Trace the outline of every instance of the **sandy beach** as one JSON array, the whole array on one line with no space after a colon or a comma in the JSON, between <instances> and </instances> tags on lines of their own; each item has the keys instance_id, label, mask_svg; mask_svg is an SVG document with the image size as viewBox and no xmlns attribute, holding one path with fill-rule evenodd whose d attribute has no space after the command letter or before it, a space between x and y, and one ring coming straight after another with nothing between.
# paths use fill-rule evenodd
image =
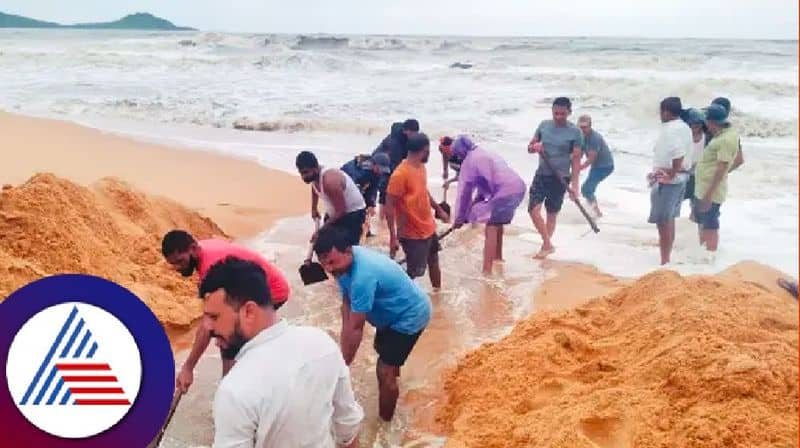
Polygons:
<instances>
[{"instance_id":1,"label":"sandy beach","mask_svg":"<svg viewBox=\"0 0 800 448\"><path fill-rule=\"evenodd\" d=\"M264 167L254 161L232 158L211 152L150 144L65 122L0 112L0 132L4 137L0 178L0 299L32 279L61 272L89 272L119 282L141 297L168 329L179 364L191 339L191 329L200 314L200 301L196 300L194 279L183 279L169 269L160 257L160 237L168 228L183 227L200 237L219 236L239 239L264 253L286 273L293 289L292 301L281 312L293 322L321 327L333 335L338 334L338 293L330 283L304 289L294 273L308 239L301 227L307 224L308 189L296 176ZM574 424L553 435L585 445L559 444L558 440L530 438L527 411L509 418L507 426L466 424L485 408L487 396L513 397L531 379L506 361L523 358L535 364L546 363L533 355L540 339L526 339L526 329L535 326L551 336L564 326L575 329L587 324L584 310L601 310L607 322L616 322L612 306L595 298L644 296L660 284L677 293L710 280L680 280L666 273L643 280L613 277L587 265L555 261L531 262L528 244L511 245L495 279L482 278L477 271L481 230L465 228L443 243L444 288L431 294L435 315L403 372L403 392L397 423L389 427L375 423L374 355L366 342L352 367L355 390L367 413L362 447L379 440L391 446L441 446L450 435L449 446L489 447L481 437L499 437L493 429L512 431L521 445L537 439L551 446L621 447L641 433L625 418L596 413L579 416L582 388L562 383L578 410L562 417ZM712 278L724 284L714 297L721 300L730 294L761 301L780 300L768 313L744 306L742 310L769 324L762 338L776 337L783 344L780 355L754 354L759 364L780 366L790 354L783 348L797 346L797 339L785 335L787 315L796 320L796 304L774 282L781 273L754 263L741 263ZM210 349L199 365L196 382L170 428L164 446L179 447L209 445L211 436L210 402L219 379L217 352ZM554 368L539 375L545 389L541 396L529 397L514 409L559 409L559 395L546 388L564 373ZM484 373L483 358L499 366L497 382L473 381ZM658 300L652 298L663 334L681 323L668 319ZM600 330L567 340L590 346L592 337L608 337ZM641 306L623 309L626 326L641 316ZM696 311L697 315L711 320L720 307L718 302ZM797 427L797 422L778 412L781 431ZM368 245L385 251L383 237L368 241ZM613 362L637 364L635 352ZM623 374L612 378L618 385L628 380ZM518 237L524 230L514 229L508 235ZM775 399L767 404L777 407L785 403ZM796 387L785 396L796 398ZM636 389L629 393L635 403Z\"/></svg>"}]
</instances>

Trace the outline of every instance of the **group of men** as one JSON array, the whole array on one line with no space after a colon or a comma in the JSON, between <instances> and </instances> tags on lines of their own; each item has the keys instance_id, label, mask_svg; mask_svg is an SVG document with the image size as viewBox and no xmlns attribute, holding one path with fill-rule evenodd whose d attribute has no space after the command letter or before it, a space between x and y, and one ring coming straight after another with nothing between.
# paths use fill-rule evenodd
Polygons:
<instances>
[{"instance_id":1,"label":"group of men","mask_svg":"<svg viewBox=\"0 0 800 448\"><path fill-rule=\"evenodd\" d=\"M387 421L393 418L399 393L399 372L431 319L431 298L412 280L428 272L434 289L441 285L435 217L449 223L451 215L429 194L426 167L430 154L430 142L415 119L396 124L373 154L357 156L340 168L323 167L312 152L304 151L296 156L297 171L311 189L311 216L326 222L312 237L313 249L324 269L334 276L342 296L340 341L338 347L327 333L315 328L290 325L275 313L290 298L290 288L283 274L260 254L230 242L216 239L198 240L185 231L174 230L163 236L162 253L175 270L188 277L197 272L199 294L204 302L204 317L189 355L176 378L176 388L183 393L192 385L194 367L213 337L222 354L222 379L214 400L215 448L278 446L356 447L363 412L353 393L349 370L361 343L366 321L377 329L373 345L379 356L376 371L379 393L379 416ZM652 189L650 221L658 225L663 265L668 264L674 235L674 220L685 197L692 200L692 219L699 224L701 242L712 252L718 245L719 209L726 196L726 176L743 162L738 136L727 121L731 102L717 98L704 112L683 109L679 98L665 98L660 105L662 128L654 150L654 169L647 177ZM555 251L552 239L565 194L576 200L579 192L600 216L595 194L598 184L614 172L614 159L602 136L592 129L591 116L580 116L575 127L568 119L573 105L567 97L553 100L552 119L539 123L527 151L540 155L540 163L529 189L528 213L544 241L536 257L543 258ZM493 261L502 260L502 227L510 222L525 193L525 183L497 154L489 153L464 135L440 139L445 186L459 182L454 228L469 222L486 224L483 272L490 272ZM389 230L389 256L360 245L366 233L367 215L380 201ZM393 259L400 246L407 257L405 270ZM588 168L590 173L578 190L579 172ZM324 206L324 217L318 210L320 200ZM450 168L457 172L453 179L448 178Z\"/></svg>"}]
</instances>

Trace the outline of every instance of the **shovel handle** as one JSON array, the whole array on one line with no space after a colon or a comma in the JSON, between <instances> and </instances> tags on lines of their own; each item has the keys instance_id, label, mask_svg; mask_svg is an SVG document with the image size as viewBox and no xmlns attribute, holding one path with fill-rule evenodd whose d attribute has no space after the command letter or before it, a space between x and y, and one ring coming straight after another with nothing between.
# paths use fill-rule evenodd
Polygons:
<instances>
[{"instance_id":1,"label":"shovel handle","mask_svg":"<svg viewBox=\"0 0 800 448\"><path fill-rule=\"evenodd\" d=\"M173 398L173 400L168 413L164 423L157 436L151 443L147 448L157 448L161 442L168 426L171 421L184 393L178 390Z\"/></svg>"},{"instance_id":2,"label":"shovel handle","mask_svg":"<svg viewBox=\"0 0 800 448\"><path fill-rule=\"evenodd\" d=\"M579 200L575 199L570 198L573 202L578 208L588 223L594 233L599 233L599 229L595 221L589 214L582 205ZM543 151L539 153L541 159L555 176L556 176L564 188L568 190L568 186L561 175L561 173L554 168L550 162L548 158Z\"/></svg>"},{"instance_id":3,"label":"shovel handle","mask_svg":"<svg viewBox=\"0 0 800 448\"><path fill-rule=\"evenodd\" d=\"M308 250L307 255L304 261L305 262L309 262L312 260L313 256L313 243L311 243ZM315 233L319 231L320 227L321 227L319 218L314 218L315 226Z\"/></svg>"}]
</instances>

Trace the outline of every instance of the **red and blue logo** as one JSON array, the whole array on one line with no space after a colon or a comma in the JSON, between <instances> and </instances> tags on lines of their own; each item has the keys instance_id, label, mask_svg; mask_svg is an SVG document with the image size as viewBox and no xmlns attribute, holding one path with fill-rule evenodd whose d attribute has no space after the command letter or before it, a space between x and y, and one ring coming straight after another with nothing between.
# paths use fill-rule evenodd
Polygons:
<instances>
[{"instance_id":1,"label":"red and blue logo","mask_svg":"<svg viewBox=\"0 0 800 448\"><path fill-rule=\"evenodd\" d=\"M20 447L144 447L154 438L166 416L172 396L174 380L174 359L165 332L152 312L134 295L117 284L97 277L81 275L60 275L36 281L18 290L0 304L0 359L5 365L4 387L0 388L0 419L10 431L9 446Z\"/></svg>"}]
</instances>

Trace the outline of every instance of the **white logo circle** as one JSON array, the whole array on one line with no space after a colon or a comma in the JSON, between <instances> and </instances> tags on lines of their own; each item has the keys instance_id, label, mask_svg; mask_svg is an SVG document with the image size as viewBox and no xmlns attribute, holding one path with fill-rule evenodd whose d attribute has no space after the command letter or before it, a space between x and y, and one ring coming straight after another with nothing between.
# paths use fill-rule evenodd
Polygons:
<instances>
[{"instance_id":1,"label":"white logo circle","mask_svg":"<svg viewBox=\"0 0 800 448\"><path fill-rule=\"evenodd\" d=\"M68 302L48 307L30 318L17 333L10 347L6 368L9 389L16 406L31 424L52 435L74 439L91 437L111 428L126 415L137 398L141 382L141 357L135 340L123 323L110 313L96 306L78 302Z\"/></svg>"}]
</instances>

